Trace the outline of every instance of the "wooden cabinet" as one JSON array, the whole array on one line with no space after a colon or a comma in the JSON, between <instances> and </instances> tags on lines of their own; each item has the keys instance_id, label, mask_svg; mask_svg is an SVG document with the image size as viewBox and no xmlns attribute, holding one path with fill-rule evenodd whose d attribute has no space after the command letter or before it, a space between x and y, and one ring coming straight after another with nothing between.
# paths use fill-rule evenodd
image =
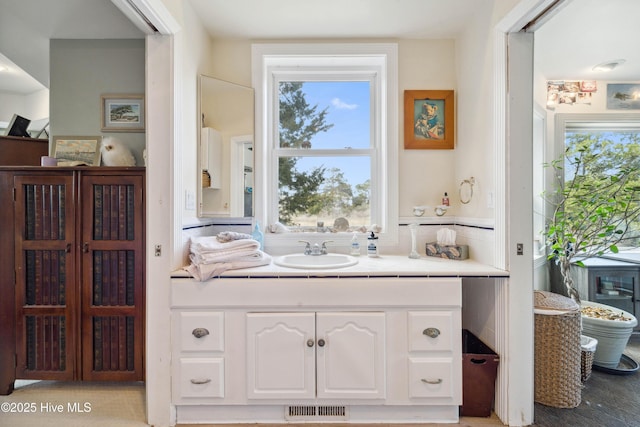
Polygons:
<instances>
[{"instance_id":1,"label":"wooden cabinet","mask_svg":"<svg viewBox=\"0 0 640 427\"><path fill-rule=\"evenodd\" d=\"M327 398L380 399L385 398L385 312L320 312L316 313L247 313L247 394L249 399L302 399Z\"/></svg>"},{"instance_id":2,"label":"wooden cabinet","mask_svg":"<svg viewBox=\"0 0 640 427\"><path fill-rule=\"evenodd\" d=\"M172 322L172 401L177 407L178 423L222 423L230 419L240 422L349 421L366 423L377 422L414 422L457 421L462 397L461 280L457 278L377 278L372 276L367 278L229 277L218 278L204 283L184 278L173 278L171 288Z\"/></svg>"},{"instance_id":3,"label":"wooden cabinet","mask_svg":"<svg viewBox=\"0 0 640 427\"><path fill-rule=\"evenodd\" d=\"M22 137L6 136L0 136L0 165L5 166L37 166L41 164L41 156L48 156L48 139L39 139Z\"/></svg>"},{"instance_id":4,"label":"wooden cabinet","mask_svg":"<svg viewBox=\"0 0 640 427\"><path fill-rule=\"evenodd\" d=\"M636 317L640 315L640 255L632 252L624 253L612 254L605 257L595 257L584 260L582 266L576 264L572 265L571 272L581 299L607 305L624 310ZM640 330L640 324L634 330Z\"/></svg>"},{"instance_id":5,"label":"wooden cabinet","mask_svg":"<svg viewBox=\"0 0 640 427\"><path fill-rule=\"evenodd\" d=\"M143 380L144 308L144 168L82 168L37 168L1 169L1 202L10 200L9 211L2 215L14 227L4 227L2 233L2 252L10 255L16 277L1 277L0 282L3 296L12 296L13 314L2 327L2 337L15 336L15 346L0 351L15 353L15 365L10 374L8 365L2 364L3 391L7 391L7 381L17 378L71 380Z\"/></svg>"}]
</instances>

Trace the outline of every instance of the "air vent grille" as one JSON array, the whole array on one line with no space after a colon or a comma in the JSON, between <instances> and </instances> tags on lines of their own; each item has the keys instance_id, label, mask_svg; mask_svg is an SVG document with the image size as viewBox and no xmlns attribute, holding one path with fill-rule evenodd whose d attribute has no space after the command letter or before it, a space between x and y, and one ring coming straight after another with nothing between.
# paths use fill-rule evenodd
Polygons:
<instances>
[{"instance_id":1,"label":"air vent grille","mask_svg":"<svg viewBox=\"0 0 640 427\"><path fill-rule=\"evenodd\" d=\"M317 420L325 420L329 419L334 420L348 420L348 408L343 405L323 405L319 406L303 405L294 405L285 407L285 420L301 420L303 419L308 420L312 419Z\"/></svg>"}]
</instances>

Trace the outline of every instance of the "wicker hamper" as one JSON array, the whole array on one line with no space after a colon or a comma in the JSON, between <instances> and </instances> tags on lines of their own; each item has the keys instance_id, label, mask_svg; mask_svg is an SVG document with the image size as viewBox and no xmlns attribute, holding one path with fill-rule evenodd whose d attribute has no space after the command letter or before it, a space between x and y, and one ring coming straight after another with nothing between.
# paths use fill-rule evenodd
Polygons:
<instances>
[{"instance_id":1,"label":"wicker hamper","mask_svg":"<svg viewBox=\"0 0 640 427\"><path fill-rule=\"evenodd\" d=\"M580 313L578 304L564 296L543 291L534 291L535 303L534 315L535 319L534 384L534 401L549 406L560 408L575 408L581 403L581 352Z\"/></svg>"},{"instance_id":2,"label":"wicker hamper","mask_svg":"<svg viewBox=\"0 0 640 427\"><path fill-rule=\"evenodd\" d=\"M589 379L592 372L592 369L595 351L596 350L598 341L594 338L583 335L581 337L581 381L584 382Z\"/></svg>"}]
</instances>

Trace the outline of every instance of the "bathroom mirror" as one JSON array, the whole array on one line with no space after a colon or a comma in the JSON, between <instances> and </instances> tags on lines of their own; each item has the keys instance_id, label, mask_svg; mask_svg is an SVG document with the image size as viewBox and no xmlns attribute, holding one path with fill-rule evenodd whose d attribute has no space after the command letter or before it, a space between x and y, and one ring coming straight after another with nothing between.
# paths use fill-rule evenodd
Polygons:
<instances>
[{"instance_id":1,"label":"bathroom mirror","mask_svg":"<svg viewBox=\"0 0 640 427\"><path fill-rule=\"evenodd\" d=\"M253 151L254 119L254 89L208 76L202 74L199 78L199 113L201 124L198 147L197 192L198 196L197 213L199 217L251 217L253 213L253 170L254 166Z\"/></svg>"}]
</instances>

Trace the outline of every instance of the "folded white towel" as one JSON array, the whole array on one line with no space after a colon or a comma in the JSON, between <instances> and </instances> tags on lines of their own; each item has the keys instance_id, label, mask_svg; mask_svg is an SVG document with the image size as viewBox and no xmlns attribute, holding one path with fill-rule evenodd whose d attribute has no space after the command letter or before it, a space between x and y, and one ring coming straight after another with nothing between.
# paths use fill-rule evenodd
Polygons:
<instances>
[{"instance_id":1,"label":"folded white towel","mask_svg":"<svg viewBox=\"0 0 640 427\"><path fill-rule=\"evenodd\" d=\"M252 261L260 258L261 256L259 249L247 248L249 249L239 249L228 251L209 252L199 253L191 253L190 256L191 263L200 264L210 264L223 262L240 261Z\"/></svg>"},{"instance_id":2,"label":"folded white towel","mask_svg":"<svg viewBox=\"0 0 640 427\"><path fill-rule=\"evenodd\" d=\"M226 231L224 232L220 232L216 237L219 242L228 242L234 240L248 239L252 239L252 236L249 234L231 231Z\"/></svg>"},{"instance_id":3,"label":"folded white towel","mask_svg":"<svg viewBox=\"0 0 640 427\"><path fill-rule=\"evenodd\" d=\"M200 254L213 252L218 253L230 253L234 251L259 250L260 243L252 239L243 239L233 240L226 242L219 242L215 236L206 236L202 237L191 237L190 251L193 253Z\"/></svg>"},{"instance_id":4,"label":"folded white towel","mask_svg":"<svg viewBox=\"0 0 640 427\"><path fill-rule=\"evenodd\" d=\"M233 260L226 262L219 262L207 264L198 263L194 263L184 268L191 276L200 281L205 281L217 276L230 269L238 269L262 266L270 264L271 260L271 256L259 250L257 255L249 258Z\"/></svg>"}]
</instances>

